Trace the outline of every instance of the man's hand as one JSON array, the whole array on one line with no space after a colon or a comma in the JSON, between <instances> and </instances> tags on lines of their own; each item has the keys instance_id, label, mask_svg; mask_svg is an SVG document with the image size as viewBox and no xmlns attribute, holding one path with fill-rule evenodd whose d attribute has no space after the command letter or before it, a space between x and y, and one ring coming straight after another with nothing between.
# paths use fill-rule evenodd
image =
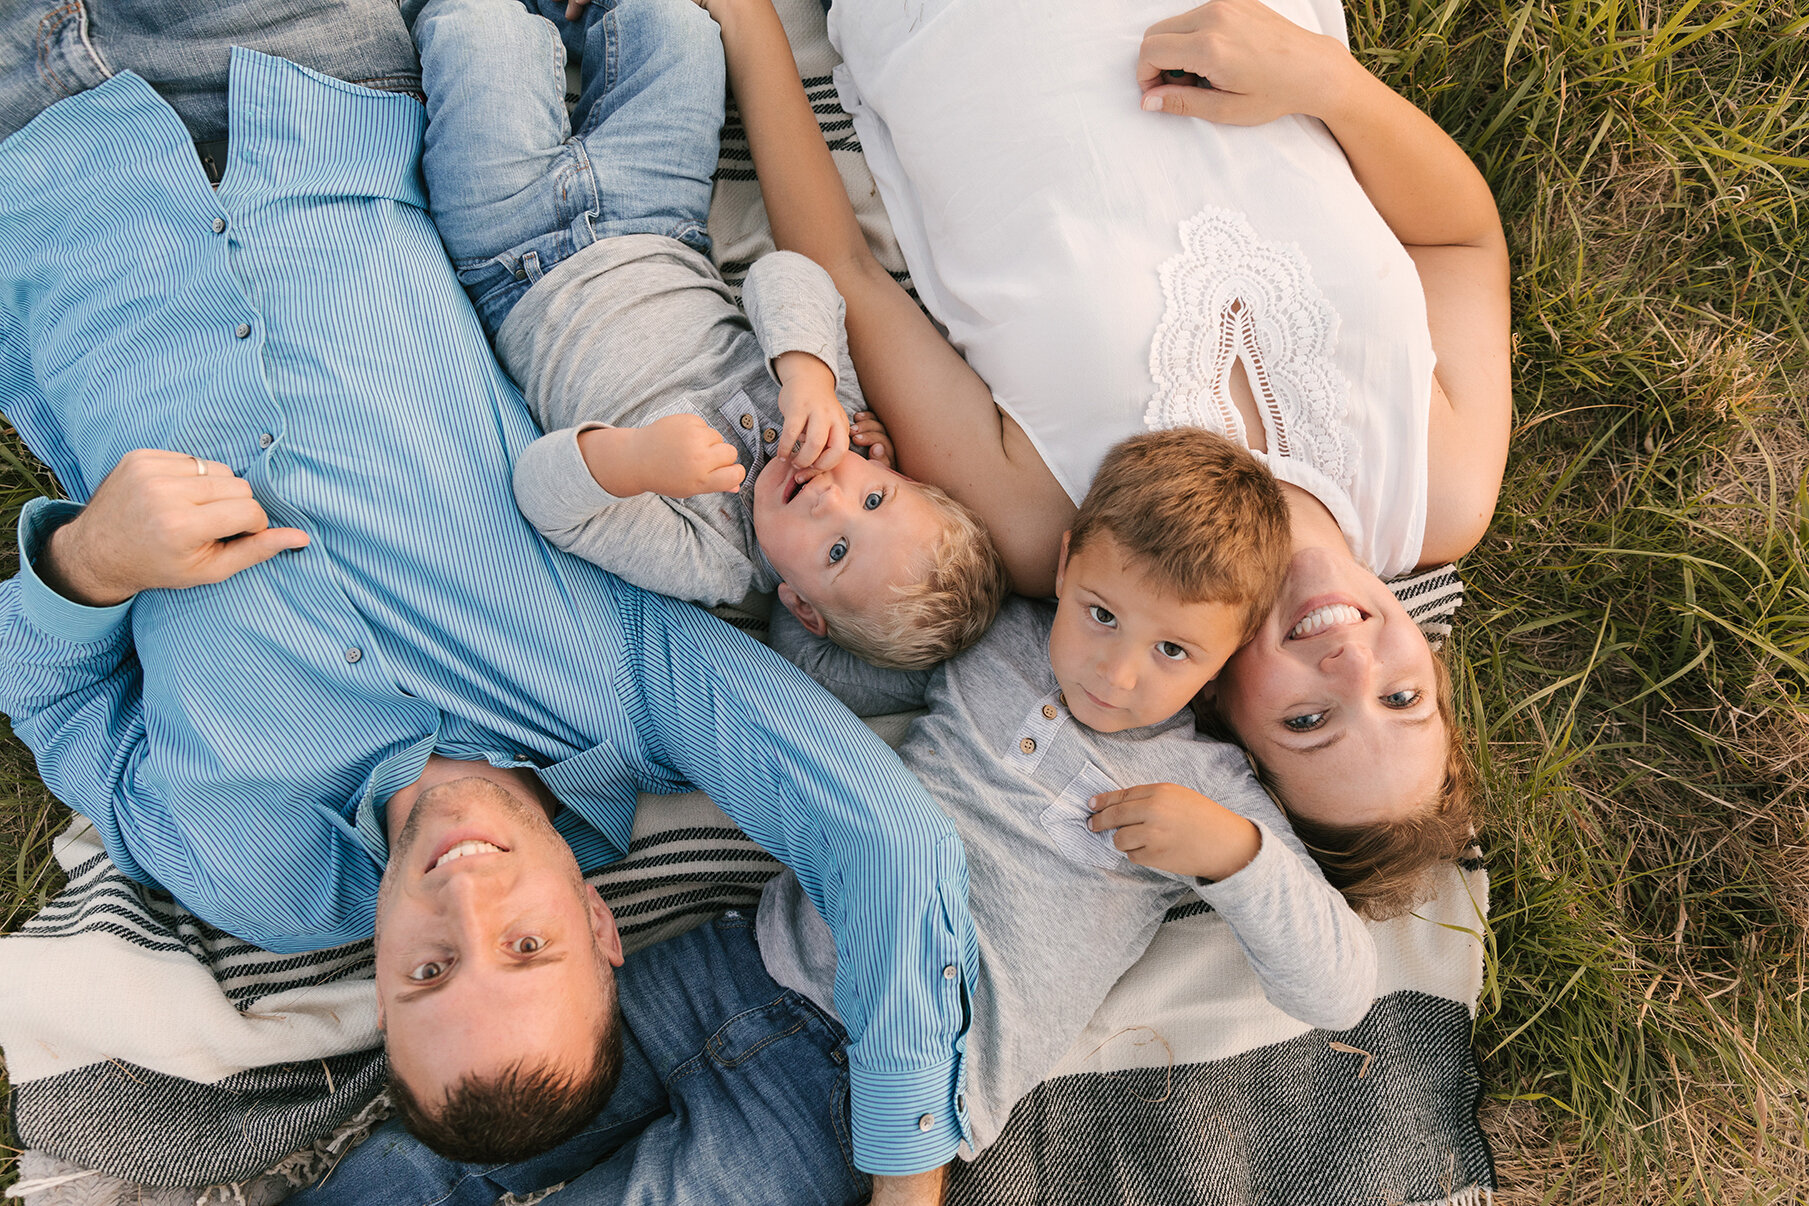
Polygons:
<instances>
[{"instance_id":1,"label":"man's hand","mask_svg":"<svg viewBox=\"0 0 1809 1206\"><path fill-rule=\"evenodd\" d=\"M1132 862L1176 874L1216 881L1228 878L1249 863L1260 848L1260 833L1251 822L1196 791L1171 783L1155 783L1100 794L1090 801L1094 812L1088 826L1096 832L1115 830L1113 843Z\"/></svg>"},{"instance_id":2,"label":"man's hand","mask_svg":"<svg viewBox=\"0 0 1809 1206\"><path fill-rule=\"evenodd\" d=\"M810 353L795 350L782 353L773 364L781 385L778 403L784 420L775 455L788 458L799 468L832 469L848 451L850 438L848 417L835 393L835 376L830 367Z\"/></svg>"},{"instance_id":3,"label":"man's hand","mask_svg":"<svg viewBox=\"0 0 1809 1206\"><path fill-rule=\"evenodd\" d=\"M176 589L217 582L286 550L303 547L310 541L306 532L292 528L271 528L265 511L253 498L251 487L222 464L171 451L139 450L128 453L101 483L80 515L54 532L33 566L42 579L64 597L89 606L112 606L146 589Z\"/></svg>"},{"instance_id":4,"label":"man's hand","mask_svg":"<svg viewBox=\"0 0 1809 1206\"><path fill-rule=\"evenodd\" d=\"M871 1206L939 1206L943 1199L945 1168L937 1168L920 1174L897 1176L878 1175L873 1178L873 1192L870 1200Z\"/></svg>"},{"instance_id":5,"label":"man's hand","mask_svg":"<svg viewBox=\"0 0 1809 1206\"><path fill-rule=\"evenodd\" d=\"M1324 118L1340 87L1355 73L1366 74L1337 40L1310 32L1257 0L1213 0L1205 5L1149 27L1141 44L1136 71L1144 108L1236 125L1259 125L1295 112Z\"/></svg>"},{"instance_id":6,"label":"man's hand","mask_svg":"<svg viewBox=\"0 0 1809 1206\"><path fill-rule=\"evenodd\" d=\"M650 491L672 499L736 490L744 480L745 470L739 463L736 450L700 415L685 413L666 416L642 428L597 428L578 435L579 449L593 477L603 488L621 499Z\"/></svg>"},{"instance_id":7,"label":"man's hand","mask_svg":"<svg viewBox=\"0 0 1809 1206\"><path fill-rule=\"evenodd\" d=\"M886 467L896 469L890 440L884 426L872 411L861 411L854 416L850 430L851 444L865 449L869 460Z\"/></svg>"}]
</instances>

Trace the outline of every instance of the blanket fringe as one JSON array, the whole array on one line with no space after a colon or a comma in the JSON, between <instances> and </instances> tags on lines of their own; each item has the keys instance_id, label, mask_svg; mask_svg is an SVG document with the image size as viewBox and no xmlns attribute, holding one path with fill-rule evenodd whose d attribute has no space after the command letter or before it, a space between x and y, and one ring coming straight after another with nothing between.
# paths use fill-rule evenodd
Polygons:
<instances>
[{"instance_id":1,"label":"blanket fringe","mask_svg":"<svg viewBox=\"0 0 1809 1206\"><path fill-rule=\"evenodd\" d=\"M80 1180L98 1175L97 1170L82 1170L76 1172L24 1181L20 1181L7 1188L5 1196L9 1198L22 1198L44 1192Z\"/></svg>"},{"instance_id":2,"label":"blanket fringe","mask_svg":"<svg viewBox=\"0 0 1809 1206\"><path fill-rule=\"evenodd\" d=\"M1493 1206L1496 1197L1491 1189L1481 1186L1472 1186L1447 1197L1408 1204L1406 1206Z\"/></svg>"}]
</instances>

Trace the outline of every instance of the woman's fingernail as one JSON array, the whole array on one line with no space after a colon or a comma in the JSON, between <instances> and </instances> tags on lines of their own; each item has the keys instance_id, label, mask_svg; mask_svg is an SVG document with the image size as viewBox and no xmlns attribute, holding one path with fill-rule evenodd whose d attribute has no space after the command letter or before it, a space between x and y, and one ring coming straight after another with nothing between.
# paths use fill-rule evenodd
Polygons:
<instances>
[{"instance_id":1,"label":"woman's fingernail","mask_svg":"<svg viewBox=\"0 0 1809 1206\"><path fill-rule=\"evenodd\" d=\"M1162 110L1164 103L1163 97L1153 93L1144 95L1141 104L1143 111L1154 112Z\"/></svg>"}]
</instances>

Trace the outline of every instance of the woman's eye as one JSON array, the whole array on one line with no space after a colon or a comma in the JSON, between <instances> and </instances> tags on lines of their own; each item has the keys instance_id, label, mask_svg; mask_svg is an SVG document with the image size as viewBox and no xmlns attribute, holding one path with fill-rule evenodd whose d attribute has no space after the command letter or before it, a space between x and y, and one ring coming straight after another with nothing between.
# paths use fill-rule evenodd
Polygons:
<instances>
[{"instance_id":1,"label":"woman's eye","mask_svg":"<svg viewBox=\"0 0 1809 1206\"><path fill-rule=\"evenodd\" d=\"M437 979L444 974L447 965L439 961L429 961L417 966L409 972L409 978L418 983L426 983Z\"/></svg>"},{"instance_id":2,"label":"woman's eye","mask_svg":"<svg viewBox=\"0 0 1809 1206\"><path fill-rule=\"evenodd\" d=\"M1318 728L1325 722L1326 712L1316 712L1284 718L1282 722L1291 732L1308 732Z\"/></svg>"},{"instance_id":3,"label":"woman's eye","mask_svg":"<svg viewBox=\"0 0 1809 1206\"><path fill-rule=\"evenodd\" d=\"M830 564L835 564L844 558L848 550L847 540L839 540L829 550L828 559Z\"/></svg>"},{"instance_id":4,"label":"woman's eye","mask_svg":"<svg viewBox=\"0 0 1809 1206\"><path fill-rule=\"evenodd\" d=\"M1185 648L1172 641L1158 642L1157 651L1166 659L1177 662L1185 660L1188 655Z\"/></svg>"},{"instance_id":5,"label":"woman's eye","mask_svg":"<svg viewBox=\"0 0 1809 1206\"><path fill-rule=\"evenodd\" d=\"M1095 622L1107 627L1115 627L1116 619L1115 614L1100 605L1088 605L1088 613Z\"/></svg>"},{"instance_id":6,"label":"woman's eye","mask_svg":"<svg viewBox=\"0 0 1809 1206\"><path fill-rule=\"evenodd\" d=\"M884 500L884 493L880 491L875 491L866 496L864 504L866 510L873 510L878 508Z\"/></svg>"},{"instance_id":7,"label":"woman's eye","mask_svg":"<svg viewBox=\"0 0 1809 1206\"><path fill-rule=\"evenodd\" d=\"M1419 702L1422 697L1422 692L1415 689L1405 689L1381 697L1381 702L1387 707L1394 709L1403 709L1408 708Z\"/></svg>"},{"instance_id":8,"label":"woman's eye","mask_svg":"<svg viewBox=\"0 0 1809 1206\"><path fill-rule=\"evenodd\" d=\"M511 942L510 948L514 953L523 955L535 953L545 945L543 939L535 935L525 935Z\"/></svg>"}]
</instances>

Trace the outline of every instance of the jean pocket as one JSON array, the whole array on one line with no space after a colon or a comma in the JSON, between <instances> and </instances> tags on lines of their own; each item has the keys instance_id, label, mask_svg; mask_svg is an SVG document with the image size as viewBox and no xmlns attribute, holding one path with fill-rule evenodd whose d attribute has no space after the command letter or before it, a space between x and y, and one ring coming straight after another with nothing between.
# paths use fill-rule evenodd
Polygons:
<instances>
[{"instance_id":1,"label":"jean pocket","mask_svg":"<svg viewBox=\"0 0 1809 1206\"><path fill-rule=\"evenodd\" d=\"M722 1025L711 1037L706 1046L709 1057L722 1067L732 1068L746 1063L772 1044L801 1033L812 1023L812 1015L788 990L779 998L765 1005L737 1014Z\"/></svg>"},{"instance_id":2,"label":"jean pocket","mask_svg":"<svg viewBox=\"0 0 1809 1206\"><path fill-rule=\"evenodd\" d=\"M86 6L79 0L68 0L52 8L39 19L37 29L37 66L39 78L60 97L66 97L99 85L112 77L113 73L100 58L91 41Z\"/></svg>"},{"instance_id":3,"label":"jean pocket","mask_svg":"<svg viewBox=\"0 0 1809 1206\"><path fill-rule=\"evenodd\" d=\"M457 275L492 341L514 307L534 282L496 259L476 261L474 267L458 266Z\"/></svg>"}]
</instances>

